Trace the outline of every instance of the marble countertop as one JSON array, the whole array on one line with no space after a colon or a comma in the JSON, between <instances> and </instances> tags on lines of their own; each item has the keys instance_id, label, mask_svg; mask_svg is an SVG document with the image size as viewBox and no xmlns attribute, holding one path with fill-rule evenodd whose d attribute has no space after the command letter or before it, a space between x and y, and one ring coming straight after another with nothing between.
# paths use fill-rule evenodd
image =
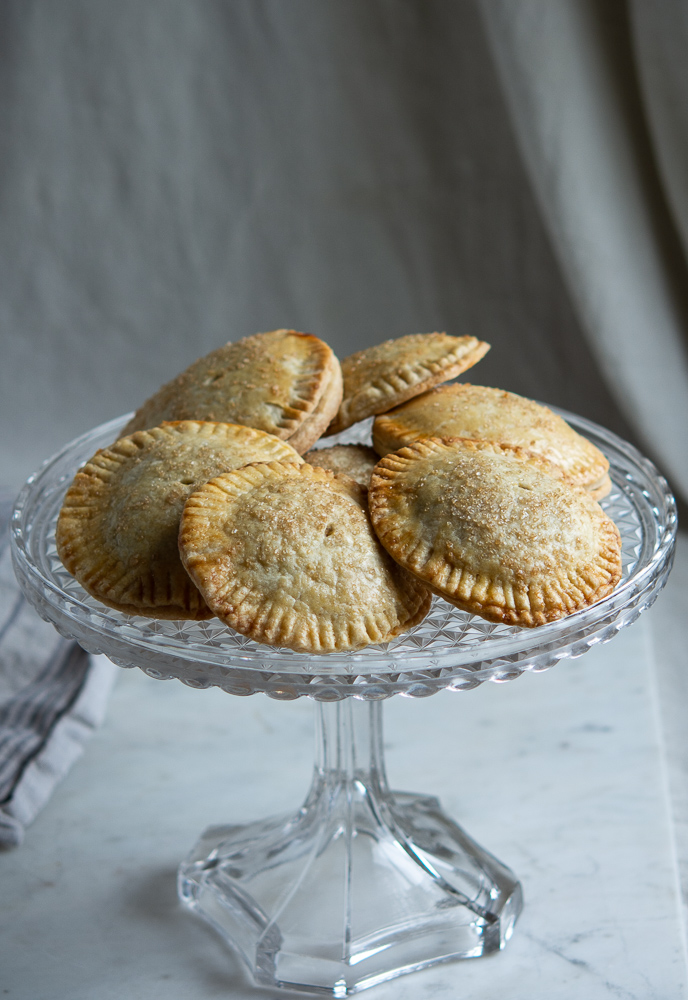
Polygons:
<instances>
[{"instance_id":1,"label":"marble countertop","mask_svg":"<svg viewBox=\"0 0 688 1000\"><path fill-rule=\"evenodd\" d=\"M670 583L653 608L611 642L545 673L461 693L444 692L422 702L395 697L384 706L388 772L393 787L438 794L446 810L477 840L514 870L524 884L525 908L506 950L488 959L450 963L375 988L365 995L381 1000L448 996L484 1000L614 999L669 1000L687 997L684 917L688 870L688 740L684 731L688 693L688 538L683 537ZM136 671L121 671L106 722L16 850L0 855L0 996L18 1000L180 1000L228 997L247 1000L276 994L251 985L237 959L211 930L179 906L175 886L175 869L206 825L249 820L297 807L308 788L312 763L313 704L305 700L283 704L258 696L240 700L218 690L194 691L175 681L157 682Z\"/></svg>"}]
</instances>

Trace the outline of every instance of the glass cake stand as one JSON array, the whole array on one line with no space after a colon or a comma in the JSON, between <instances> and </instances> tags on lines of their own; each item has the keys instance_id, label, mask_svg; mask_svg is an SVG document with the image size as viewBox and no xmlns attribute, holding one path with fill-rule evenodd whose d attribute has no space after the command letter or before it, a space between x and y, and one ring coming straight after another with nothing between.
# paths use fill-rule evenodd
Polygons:
<instances>
[{"instance_id":1,"label":"glass cake stand","mask_svg":"<svg viewBox=\"0 0 688 1000\"><path fill-rule=\"evenodd\" d=\"M187 905L208 920L241 955L258 984L342 998L399 975L445 960L483 956L505 946L522 906L521 887L512 872L469 838L431 796L390 791L385 776L381 723L381 701L394 694L420 699L443 689L466 691L486 681L509 681L525 671L542 671L611 638L652 604L667 579L674 554L676 506L664 478L633 447L598 426L567 413L561 415L609 456L614 489L602 504L621 530L624 577L614 592L593 607L534 630L492 624L435 598L426 620L391 642L352 653L315 656L256 644L218 622L159 621L117 613L88 596L61 564L54 543L56 520L64 494L78 468L97 450L115 440L129 416L104 424L69 444L30 478L18 498L13 517L13 555L19 584L40 615L64 635L126 667L138 666L155 679L177 678L193 688L217 687L243 697L260 691L279 701L308 696L317 702L316 760L312 785L301 808L292 814L242 826L232 825L207 829L179 870L179 895ZM320 443L370 442L370 421Z\"/></svg>"}]
</instances>

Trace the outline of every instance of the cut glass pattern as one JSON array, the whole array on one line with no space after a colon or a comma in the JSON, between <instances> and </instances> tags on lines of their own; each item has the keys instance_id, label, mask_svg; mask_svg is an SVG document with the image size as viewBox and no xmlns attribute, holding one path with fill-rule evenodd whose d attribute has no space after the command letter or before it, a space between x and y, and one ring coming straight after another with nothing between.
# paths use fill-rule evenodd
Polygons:
<instances>
[{"instance_id":1,"label":"cut glass pattern","mask_svg":"<svg viewBox=\"0 0 688 1000\"><path fill-rule=\"evenodd\" d=\"M89 651L104 652L122 666L139 666L155 678L176 677L195 687L216 685L238 696L263 691L275 698L288 699L305 695L326 701L351 695L374 699L397 693L418 697L448 687L461 690L489 680L511 679L525 670L540 670L612 636L655 598L670 567L676 523L675 506L666 484L651 464L629 445L588 421L563 413L570 423L606 452L612 465L613 491L601 504L618 525L622 540L623 578L615 592L592 608L534 630L494 624L461 611L436 597L424 622L385 645L371 646L357 652L316 656L257 644L214 619L205 622L159 621L118 613L89 596L62 566L55 548L54 530L62 498L76 471L98 448L113 442L127 417L103 425L69 445L32 478L20 495L13 520L15 565L26 592L41 614L64 634L76 637ZM370 442L370 420L320 444Z\"/></svg>"}]
</instances>

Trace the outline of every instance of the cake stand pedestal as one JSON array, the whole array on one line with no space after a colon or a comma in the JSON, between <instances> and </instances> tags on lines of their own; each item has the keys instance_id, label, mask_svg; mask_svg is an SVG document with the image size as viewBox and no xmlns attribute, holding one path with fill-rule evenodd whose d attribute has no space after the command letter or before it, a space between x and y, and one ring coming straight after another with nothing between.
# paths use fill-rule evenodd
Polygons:
<instances>
[{"instance_id":1,"label":"cake stand pedestal","mask_svg":"<svg viewBox=\"0 0 688 1000\"><path fill-rule=\"evenodd\" d=\"M318 706L316 762L312 786L302 808L294 814L244 826L209 828L179 872L179 896L211 922L239 950L258 983L342 997L405 972L449 959L474 957L499 950L507 942L522 906L521 888L511 871L476 844L444 814L434 797L389 791L385 777L381 727L381 704L350 700Z\"/></svg>"},{"instance_id":2,"label":"cake stand pedestal","mask_svg":"<svg viewBox=\"0 0 688 1000\"><path fill-rule=\"evenodd\" d=\"M55 523L65 491L78 468L96 451L115 439L128 417L108 423L72 442L30 479L18 499L12 522L14 567L25 594L44 618L92 652L103 652L122 666L137 666L160 680L175 677L194 688L217 686L237 696L263 692L280 701L308 695L318 703L317 750L312 787L298 812L243 826L216 827L206 831L179 870L180 899L211 923L241 955L258 984L341 998L404 973L451 959L476 957L500 950L509 939L523 902L517 878L443 813L436 798L388 790L385 774L381 726L381 701L393 694L416 698L444 689L467 690L485 681L509 681L526 670L541 671L613 637L655 600L671 569L676 529L675 503L663 478L634 448L599 427L568 414L562 415L609 456L614 488L602 504L620 527L624 577L614 593L589 609L532 631L490 624L436 599L425 621L388 644L354 653L315 657L257 645L218 622L159 621L117 613L89 597L61 565L54 544ZM366 441L370 426L359 425L339 436L341 442Z\"/></svg>"}]
</instances>

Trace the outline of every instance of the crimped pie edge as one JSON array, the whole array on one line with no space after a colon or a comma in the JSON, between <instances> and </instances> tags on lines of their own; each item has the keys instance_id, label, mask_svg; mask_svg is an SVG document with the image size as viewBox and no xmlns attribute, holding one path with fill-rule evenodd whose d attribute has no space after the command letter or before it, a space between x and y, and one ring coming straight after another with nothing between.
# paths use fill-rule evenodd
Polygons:
<instances>
[{"instance_id":1,"label":"crimped pie edge","mask_svg":"<svg viewBox=\"0 0 688 1000\"><path fill-rule=\"evenodd\" d=\"M410 426L405 407L412 410L426 402L430 406L445 397L466 393L475 395L486 394L491 406L497 405L499 397L508 405L545 420L553 425L551 433L543 433L541 428L533 428L542 438L556 445L557 435L561 440L561 451L568 459L560 465L568 478L577 485L584 487L597 501L609 493L612 485L608 475L609 462L600 450L572 427L561 417L545 405L506 390L463 382L450 386L440 385L375 418L372 431L373 445L380 457L422 438L458 436L478 440L489 440L469 434L452 434L445 431L419 430L417 422L415 427ZM531 450L547 461L557 462L553 457L527 444L506 441L497 434L490 440ZM510 422L505 421L508 435ZM473 401L472 406L477 410L478 403Z\"/></svg>"},{"instance_id":2,"label":"crimped pie edge","mask_svg":"<svg viewBox=\"0 0 688 1000\"><path fill-rule=\"evenodd\" d=\"M407 614L403 620L391 621L387 615L382 622L380 608L361 608L358 620L338 629L321 615L306 622L294 615L272 613L276 602L260 595L261 585L231 580L228 565L219 570L213 556L205 554L217 530L211 523L215 511L220 521L225 519L228 506L275 476L295 476L324 485L352 504L368 527L372 544L378 545L367 515L364 489L349 477L304 464L299 466L286 462L253 463L241 469L217 477L188 498L181 521L179 540L182 560L188 572L217 616L232 628L255 641L294 649L299 652L327 653L358 649L370 644L386 642L420 622L426 615L431 603L431 591L413 575L396 564L381 546L376 550L396 579Z\"/></svg>"},{"instance_id":3,"label":"crimped pie edge","mask_svg":"<svg viewBox=\"0 0 688 1000\"><path fill-rule=\"evenodd\" d=\"M534 627L556 620L588 607L610 594L621 577L620 538L618 528L586 491L568 482L558 468L552 476L553 467L519 448L458 438L424 438L383 457L373 473L369 495L371 520L381 542L400 564L415 574L435 593L461 609L498 623ZM490 579L487 575L476 575L462 567L445 565L441 580L429 564L435 555L431 543L424 547L422 540L409 529L395 527L393 518L387 518L389 509L388 486L400 472L424 455L445 447L457 441L470 449L509 453L559 482L583 503L598 522L600 542L596 566L598 577L591 583L592 567L586 565L587 579L582 572L567 577L570 589L559 587L558 582L514 588L510 580Z\"/></svg>"},{"instance_id":4,"label":"crimped pie edge","mask_svg":"<svg viewBox=\"0 0 688 1000\"><path fill-rule=\"evenodd\" d=\"M341 361L344 383L344 395L339 411L327 430L328 435L339 433L358 421L386 412L440 383L456 377L477 363L490 350L490 345L473 336L453 337L443 333L411 334L352 354ZM390 353L389 370L385 377L378 377L371 381L362 381L353 370L366 355L378 350L386 345L396 345L401 357L396 359ZM417 359L418 347L411 348L411 343L422 345L421 337L445 341L449 345L446 354L435 360ZM408 353L401 353L408 344Z\"/></svg>"},{"instance_id":5,"label":"crimped pie edge","mask_svg":"<svg viewBox=\"0 0 688 1000\"><path fill-rule=\"evenodd\" d=\"M105 515L112 500L113 480L118 471L145 453L146 448L163 439L174 439L174 435L196 434L205 442L223 433L223 428L232 428L249 443L251 439L274 449L274 453L297 463L302 461L288 444L264 432L241 425L231 425L218 422L188 421L170 421L156 427L121 437L107 448L99 449L77 473L65 496L56 526L56 542L58 553L67 570L75 577L88 593L107 606L127 614L172 620L183 619L204 620L214 616L179 561L177 574L175 563L170 574L164 581L160 575L142 572L139 564L126 569L113 553L111 544L102 544L100 555L95 555L94 538L87 533L89 523ZM121 598L138 580L142 597L137 602ZM154 595L169 592L169 600L156 603ZM144 594L154 596L145 599Z\"/></svg>"},{"instance_id":6,"label":"crimped pie edge","mask_svg":"<svg viewBox=\"0 0 688 1000\"><path fill-rule=\"evenodd\" d=\"M315 411L325 390L333 386L339 362L329 345L314 335L284 328L255 334L223 345L197 359L171 380L165 383L139 407L123 431L123 437L141 429L148 429L165 421L184 419L241 424L251 426L284 440L294 436L302 425ZM271 414L275 407L266 400L261 401L262 411L240 415L235 413L222 419L207 414L210 404L207 400L198 402L192 396L198 388L193 379L201 376L205 368L216 363L219 369L232 371L232 365L236 366L245 350L265 348L265 358L268 362L274 354L274 340L298 337L298 344L308 343L307 355L311 360L300 375L294 377L294 384L288 399L282 407L282 415L278 421ZM263 383L266 387L271 380L268 376Z\"/></svg>"}]
</instances>

